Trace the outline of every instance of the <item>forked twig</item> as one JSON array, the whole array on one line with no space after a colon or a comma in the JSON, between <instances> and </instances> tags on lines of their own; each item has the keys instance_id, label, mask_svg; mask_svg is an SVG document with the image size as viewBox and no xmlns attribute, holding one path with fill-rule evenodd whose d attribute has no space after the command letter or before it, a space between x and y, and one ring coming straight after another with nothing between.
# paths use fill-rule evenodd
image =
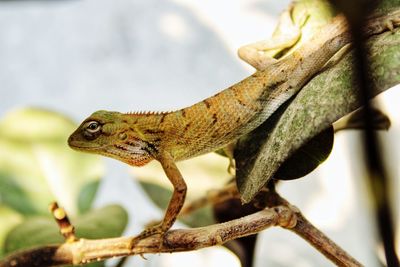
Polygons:
<instances>
[{"instance_id":1,"label":"forked twig","mask_svg":"<svg viewBox=\"0 0 400 267\"><path fill-rule=\"evenodd\" d=\"M35 266L53 266L67 264L82 264L94 261L98 261L116 257L140 254L185 251L189 251L221 244L233 239L253 234L272 226L279 225L285 227L295 226L295 218L291 209L285 206L280 206L263 210L254 214L231 221L199 228L172 230L165 235L162 246L160 248L160 236L153 236L139 241L135 247L130 248L132 238L126 237L93 240L83 239L58 245L52 245L39 247L17 252L7 257L0 263L0 267Z\"/></svg>"},{"instance_id":2,"label":"forked twig","mask_svg":"<svg viewBox=\"0 0 400 267\"><path fill-rule=\"evenodd\" d=\"M161 253L168 252L189 251L221 244L237 238L257 233L269 227L277 225L295 232L332 261L339 266L363 266L304 218L301 212L272 190L265 192L267 208L253 214L227 222L198 228L173 230L167 232L160 247L160 236L154 236L141 240L131 249L131 237L124 237L94 240L84 239L74 239L66 237L67 242L63 244L38 247L14 253L0 262L0 267L35 266L53 266L67 264L82 264L94 261L98 261L121 256L140 255L147 253ZM232 188L226 187L220 191L226 190L232 193ZM218 195L223 195L228 192L219 192Z\"/></svg>"}]
</instances>

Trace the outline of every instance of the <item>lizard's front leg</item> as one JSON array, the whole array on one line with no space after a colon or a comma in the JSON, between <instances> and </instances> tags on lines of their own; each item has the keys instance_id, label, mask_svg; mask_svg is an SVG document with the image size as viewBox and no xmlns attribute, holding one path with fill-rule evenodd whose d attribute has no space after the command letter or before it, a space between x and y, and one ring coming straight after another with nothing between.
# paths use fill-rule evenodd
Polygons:
<instances>
[{"instance_id":1,"label":"lizard's front leg","mask_svg":"<svg viewBox=\"0 0 400 267\"><path fill-rule=\"evenodd\" d=\"M307 19L308 14L304 11L299 21L293 21L292 13L295 6L295 4L291 4L288 9L283 12L280 16L278 25L271 38L242 46L238 50L238 56L243 60L251 65L258 70L263 70L277 61L274 57L283 50L291 47L298 41L301 36L301 28Z\"/></svg>"},{"instance_id":2,"label":"lizard's front leg","mask_svg":"<svg viewBox=\"0 0 400 267\"><path fill-rule=\"evenodd\" d=\"M168 152L165 152L161 155L157 159L161 164L166 175L171 182L174 188L173 194L171 199L169 203L163 220L159 223L148 227L142 232L137 236L133 238L132 243L133 247L139 239L140 240L153 235L158 234L162 236L171 228L183 206L185 200L187 189L186 183L185 182L172 157Z\"/></svg>"}]
</instances>

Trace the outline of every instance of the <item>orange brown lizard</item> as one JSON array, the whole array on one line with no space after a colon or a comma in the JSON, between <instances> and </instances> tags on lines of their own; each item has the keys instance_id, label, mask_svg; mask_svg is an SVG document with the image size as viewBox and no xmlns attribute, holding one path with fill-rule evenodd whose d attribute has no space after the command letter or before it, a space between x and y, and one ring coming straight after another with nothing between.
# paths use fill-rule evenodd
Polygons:
<instances>
[{"instance_id":1,"label":"orange brown lizard","mask_svg":"<svg viewBox=\"0 0 400 267\"><path fill-rule=\"evenodd\" d=\"M138 240L156 234L163 235L174 223L184 203L186 192L186 184L175 163L187 159L216 150L229 144L253 130L267 119L286 101L293 96L342 48L351 42L351 38L345 18L340 15L334 18L331 23L327 24L308 41L286 56L261 68L252 75L213 96L191 106L172 112L123 113L108 111L97 111L87 118L69 138L67 143L74 149L86 152L99 154L119 160L133 166L142 166L154 159L160 162L167 176L174 188L173 194L162 222L158 224L147 228L132 240ZM400 9L387 14L373 17L366 21L364 32L366 36L383 32L389 28L400 25Z\"/></svg>"}]
</instances>

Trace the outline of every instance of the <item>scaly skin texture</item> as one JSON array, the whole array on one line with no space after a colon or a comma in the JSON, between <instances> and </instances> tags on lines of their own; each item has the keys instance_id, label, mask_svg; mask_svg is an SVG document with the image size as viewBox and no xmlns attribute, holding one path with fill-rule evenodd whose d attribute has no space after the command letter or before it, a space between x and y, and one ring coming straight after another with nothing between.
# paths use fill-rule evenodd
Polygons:
<instances>
[{"instance_id":1,"label":"scaly skin texture","mask_svg":"<svg viewBox=\"0 0 400 267\"><path fill-rule=\"evenodd\" d=\"M133 240L132 246L139 239L155 234L164 234L173 224L183 205L186 193L186 185L182 176L176 166L174 162L186 159L218 149L230 143L259 126L282 104L297 93L341 48L350 42L350 37L344 17L337 16L311 39L287 56L269 65L265 66L259 71L249 77L211 97L189 107L172 112L158 113L131 113L125 114L117 112L97 111L84 121L68 140L69 145L74 149L103 155L114 158L134 166L142 166L154 159L160 162L167 176L174 187L174 192L168 207L163 221L159 224L148 228ZM388 25L400 25L400 10L380 17L375 17L368 20L364 31L367 36L385 31Z\"/></svg>"},{"instance_id":2,"label":"scaly skin texture","mask_svg":"<svg viewBox=\"0 0 400 267\"><path fill-rule=\"evenodd\" d=\"M290 55L290 51L295 50L309 40L318 31L329 22L336 13L335 9L330 5L329 0L296 0L280 15L279 22L275 30L270 38L240 47L237 52L240 58L254 67L258 70L262 70L267 66L277 61L281 56Z\"/></svg>"}]
</instances>

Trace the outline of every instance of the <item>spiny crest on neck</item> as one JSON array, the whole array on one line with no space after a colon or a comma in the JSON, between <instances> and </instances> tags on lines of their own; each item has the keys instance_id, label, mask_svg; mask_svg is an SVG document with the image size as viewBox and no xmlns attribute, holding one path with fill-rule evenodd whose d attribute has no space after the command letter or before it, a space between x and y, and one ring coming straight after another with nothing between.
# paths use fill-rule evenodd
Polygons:
<instances>
[{"instance_id":1,"label":"spiny crest on neck","mask_svg":"<svg viewBox=\"0 0 400 267\"><path fill-rule=\"evenodd\" d=\"M144 116L159 115L163 115L173 112L171 111L133 111L125 113L125 115L132 116Z\"/></svg>"}]
</instances>

